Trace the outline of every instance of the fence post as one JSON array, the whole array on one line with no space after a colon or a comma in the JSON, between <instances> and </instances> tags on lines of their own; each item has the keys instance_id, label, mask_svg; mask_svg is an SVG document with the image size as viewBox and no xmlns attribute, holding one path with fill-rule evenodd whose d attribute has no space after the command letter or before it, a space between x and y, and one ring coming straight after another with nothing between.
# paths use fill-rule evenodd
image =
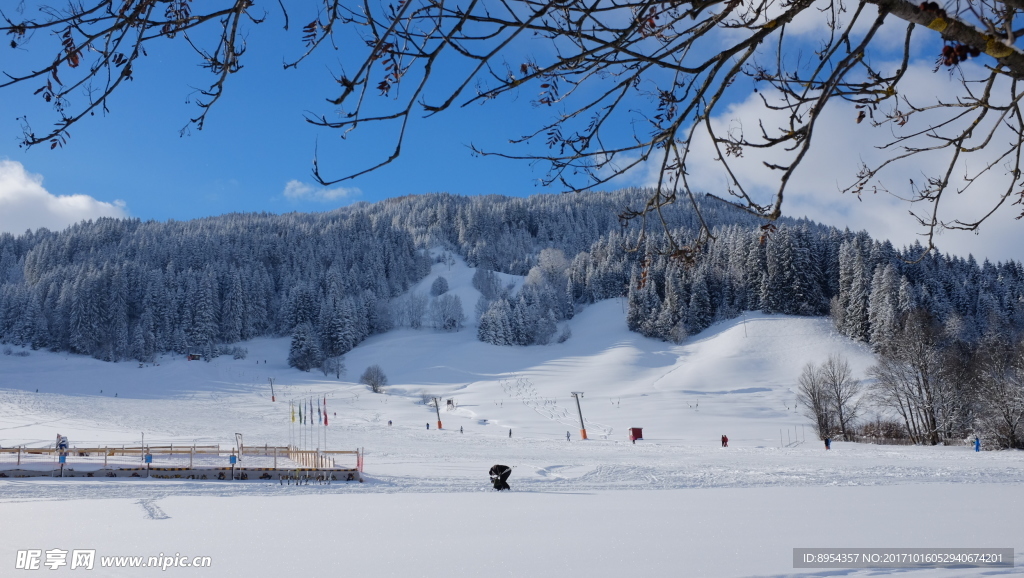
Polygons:
<instances>
[{"instance_id":1,"label":"fence post","mask_svg":"<svg viewBox=\"0 0 1024 578\"><path fill-rule=\"evenodd\" d=\"M277 468L277 459L278 449L275 445L274 458L274 466L273 466L276 471Z\"/></svg>"},{"instance_id":2,"label":"fence post","mask_svg":"<svg viewBox=\"0 0 1024 578\"><path fill-rule=\"evenodd\" d=\"M20 466L21 464L21 457L22 447L19 446L18 451L17 461L17 465Z\"/></svg>"}]
</instances>

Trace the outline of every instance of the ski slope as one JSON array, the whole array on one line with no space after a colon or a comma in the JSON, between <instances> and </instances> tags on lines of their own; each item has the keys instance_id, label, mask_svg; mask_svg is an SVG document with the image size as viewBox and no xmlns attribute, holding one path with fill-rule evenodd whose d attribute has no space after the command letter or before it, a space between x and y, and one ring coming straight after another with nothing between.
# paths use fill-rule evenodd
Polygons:
<instances>
[{"instance_id":1,"label":"ski slope","mask_svg":"<svg viewBox=\"0 0 1024 578\"><path fill-rule=\"evenodd\" d=\"M245 360L220 357L208 363L166 354L153 364L105 363L80 356L34 351L25 357L0 354L0 446L46 446L59 431L77 445L151 443L233 443L235 432L243 433L247 445L294 443L310 449L366 449L366 483L297 487L272 483L121 480L0 480L0 576L7 576L19 548L96 548L99 555L210 555L216 568L168 568L173 576L277 576L326 558L331 574L351 571L373 576L603 576L692 575L725 576L814 574L792 568L793 547L1014 547L1024 553L1024 533L1018 529L1024 510L1024 453L970 451L965 447L904 447L837 443L826 453L796 403L796 381L803 365L840 352L860 377L873 362L871 351L833 332L827 319L745 313L674 346L628 332L621 299L586 306L569 324L573 336L563 344L502 348L477 341L472 323L458 333L402 329L369 338L345 356L347 374L341 380L287 368L288 338L252 340ZM439 264L414 290L426 293L437 275L444 275L469 314L479 295L470 283L473 271L460 261L451 267ZM327 398L330 426L300 429L290 421L290 403ZM513 466L512 493L496 495L487 484L486 470L496 462ZM389 378L384 394L375 394L355 380L371 364L380 364ZM982 570L883 570L908 575L981 575ZM578 390L590 440L581 441L573 391ZM134 576L164 572L150 568L107 569L103 575ZM455 408L440 407L441 431L429 397L454 400ZM626 437L629 427L643 427L644 439L632 445ZM843 575L876 575L878 571L848 570ZM729 448L720 448L720 435L729 435Z\"/></svg>"}]
</instances>

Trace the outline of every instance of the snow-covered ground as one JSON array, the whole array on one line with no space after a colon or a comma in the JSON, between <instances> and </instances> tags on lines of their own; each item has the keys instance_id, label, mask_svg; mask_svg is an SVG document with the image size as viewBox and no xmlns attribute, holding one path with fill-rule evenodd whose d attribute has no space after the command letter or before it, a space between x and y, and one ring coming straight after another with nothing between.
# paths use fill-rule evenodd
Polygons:
<instances>
[{"instance_id":1,"label":"snow-covered ground","mask_svg":"<svg viewBox=\"0 0 1024 578\"><path fill-rule=\"evenodd\" d=\"M310 448L366 449L366 483L291 486L274 483L119 480L0 480L0 577L22 575L14 569L17 550L95 548L98 556L211 555L214 568L168 568L170 574L196 576L279 576L302 572L380 576L604 576L879 575L980 575L982 570L794 570L791 550L806 547L1016 547L1018 566L1024 567L1024 452L972 452L966 447L904 447L837 443L826 453L796 403L795 382L803 365L834 352L845 354L858 376L874 362L870 351L832 332L828 320L752 314L714 326L677 347L627 332L620 300L591 305L569 322L573 335L566 343L528 347L497 347L477 342L473 325L457 333L402 329L370 338L346 355L347 376L340 380L287 368L288 339L259 339L246 343L248 358L190 362L170 354L147 366L35 351L26 357L0 355L0 446L46 446L59 431L75 445L118 444L159 443L232 445L236 431L251 445L296 443ZM469 282L473 271L460 262L450 268L440 264L418 287L422 292L442 273L470 313L478 295ZM289 403L326 398L331 425L302 432L290 422ZM487 484L487 469L496 462L513 466L512 493L495 494ZM371 364L381 364L391 384L379 395L354 382ZM453 400L456 408L440 410L444 429L437 431L434 409L423 402L432 396ZM97 576L137 576L162 572L151 568L95 569ZM573 391L580 391L590 440L581 442ZM643 427L644 439L633 445L626 439L629 427ZM272 404L268 378L273 378L277 402ZM720 435L729 435L729 448L720 448Z\"/></svg>"}]
</instances>

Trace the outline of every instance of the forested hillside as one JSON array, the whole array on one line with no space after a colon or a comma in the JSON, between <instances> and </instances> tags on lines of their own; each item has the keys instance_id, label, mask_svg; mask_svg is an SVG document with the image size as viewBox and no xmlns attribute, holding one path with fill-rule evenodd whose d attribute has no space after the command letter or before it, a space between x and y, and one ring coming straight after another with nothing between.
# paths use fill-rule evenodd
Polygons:
<instances>
[{"instance_id":1,"label":"forested hillside","mask_svg":"<svg viewBox=\"0 0 1024 578\"><path fill-rule=\"evenodd\" d=\"M761 229L763 222L711 200L700 200L706 218L715 225L716 239L693 267L683 266L665 256L657 229L642 237L638 227L622 228L617 216L623 207L643 203L643 191L627 190L608 194L540 195L527 198L461 197L443 194L404 197L317 214L234 214L185 222L147 222L107 219L79 224L64 231L0 236L0 337L5 342L86 354L107 360L150 359L154 353L169 350L216 356L218 346L262 335L288 335L306 324L326 357L340 355L369 335L400 325L420 327L436 295L394 300L427 273L431 260L426 250L438 246L461 255L479 270L475 284L484 297L468 315L479 321L479 338L499 345L551 342L558 322L571 317L577 305L628 294L628 326L642 334L676 342L742 310L809 315L832 314L842 333L883 348L892 342L910 310L923 310L954 340L975 344L985 336L1015 336L1024 325L1024 269L1016 262L993 264L932 253L915 263L920 247L898 250L885 241L800 220L784 220L774 232ZM673 205L665 215L683 239L696 230L696 216L686 205ZM501 285L490 270L527 277L517 293Z\"/></svg>"},{"instance_id":2,"label":"forested hillside","mask_svg":"<svg viewBox=\"0 0 1024 578\"><path fill-rule=\"evenodd\" d=\"M160 351L194 352L209 357L217 354L217 346L262 335L284 334L301 324L345 316L351 325L350 343L337 346L350 348L368 335L389 329L386 315L378 315L392 298L428 272L430 262L415 246L410 234L356 209L323 214L237 214L185 222L162 223L107 219L77 225L58 233L43 230L16 238L5 234L0 240L0 335L9 342L85 354L112 361L127 359L147 360Z\"/></svg>"}]
</instances>

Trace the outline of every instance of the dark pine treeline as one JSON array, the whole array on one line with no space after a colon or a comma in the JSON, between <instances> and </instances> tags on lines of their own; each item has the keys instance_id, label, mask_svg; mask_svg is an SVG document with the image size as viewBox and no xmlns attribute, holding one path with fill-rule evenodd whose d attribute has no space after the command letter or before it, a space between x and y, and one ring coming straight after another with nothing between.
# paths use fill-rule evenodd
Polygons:
<instances>
[{"instance_id":1,"label":"dark pine treeline","mask_svg":"<svg viewBox=\"0 0 1024 578\"><path fill-rule=\"evenodd\" d=\"M327 357L340 355L371 334L388 330L409 311L396 315L393 299L428 273L430 261L424 249L439 245L463 255L472 267L528 276L521 290L514 294L490 280L473 318L481 320L480 339L499 344L547 343L559 321L572 317L577 305L627 295L629 327L645 335L676 341L747 309L809 316L832 313L840 332L882 348L899 334L902 321L911 310L927 311L954 340L975 344L986 335L1016 336L1024 325L1024 270L1019 263L982 263L933 253L913 265L904 262L920 249L895 250L888 242L802 220L782 220L774 233L763 237L761 221L712 200L698 199L706 218L716 225L716 240L693 268L682 267L663 256L656 229L642 239L636 227L621 229L617 216L623 207L642 204L644 191L528 197L461 197L443 194L404 197L317 214L235 214L184 222L165 223L102 219L57 232L42 230L20 236L0 235L0 341L79 353L109 360L148 359L162 350L216 355L216 346L262 335L293 335L298 327ZM666 212L669 225L684 239L697 229L697 220L690 208L679 203Z\"/></svg>"},{"instance_id":2,"label":"dark pine treeline","mask_svg":"<svg viewBox=\"0 0 1024 578\"><path fill-rule=\"evenodd\" d=\"M44 230L18 237L0 235L0 335L5 342L90 355L104 360L149 359L160 351L193 352L209 357L217 354L216 344L286 333L299 324L346 315L348 342L338 345L349 349L367 335L390 328L377 319L378 305L401 293L428 272L430 261L416 248L409 234L358 211L338 211L326 214L236 214L184 222L142 222L132 219L105 219L79 224L59 233Z\"/></svg>"},{"instance_id":3,"label":"dark pine treeline","mask_svg":"<svg viewBox=\"0 0 1024 578\"><path fill-rule=\"evenodd\" d=\"M839 332L882 350L891 346L908 314L921 309L942 326L949 339L974 344L985 338L1015 339L1024 327L1024 267L1014 261L996 264L932 253L913 263L922 254L920 245L897 251L888 241L874 241L865 233L853 233L802 221L789 221L765 238L758 228L730 225L716 229L717 239L694 268L678 267L660 254L653 240L639 253L631 254L615 250L614 238L575 258L572 271L578 299L593 300L611 296L611 288L628 280L630 328L646 335L675 341L702 330L718 320L734 317L743 310L800 315L831 315Z\"/></svg>"}]
</instances>

